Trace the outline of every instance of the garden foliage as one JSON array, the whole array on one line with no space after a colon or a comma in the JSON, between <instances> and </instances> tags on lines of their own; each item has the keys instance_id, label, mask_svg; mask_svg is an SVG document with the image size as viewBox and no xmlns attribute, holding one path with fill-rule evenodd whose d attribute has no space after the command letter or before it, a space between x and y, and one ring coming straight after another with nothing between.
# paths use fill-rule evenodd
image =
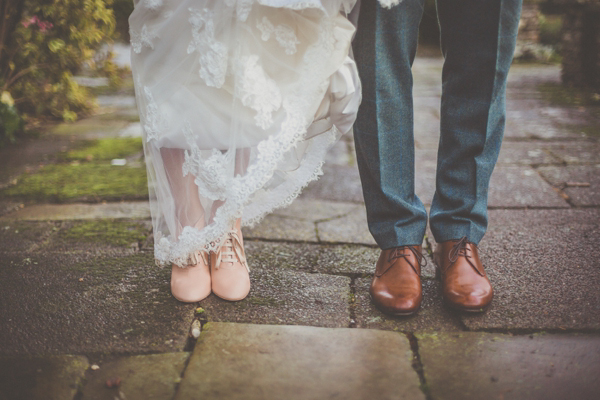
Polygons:
<instances>
[{"instance_id":1,"label":"garden foliage","mask_svg":"<svg viewBox=\"0 0 600 400\"><path fill-rule=\"evenodd\" d=\"M111 7L113 0L0 0L0 94L11 101L0 101L0 143L15 136L15 122L6 123L4 116L7 113L11 115L48 116L68 120L75 120L78 114L87 113L94 105L85 89L78 86L72 75L86 63L92 66L95 52L104 43L110 42L115 28L115 18Z\"/></svg>"}]
</instances>

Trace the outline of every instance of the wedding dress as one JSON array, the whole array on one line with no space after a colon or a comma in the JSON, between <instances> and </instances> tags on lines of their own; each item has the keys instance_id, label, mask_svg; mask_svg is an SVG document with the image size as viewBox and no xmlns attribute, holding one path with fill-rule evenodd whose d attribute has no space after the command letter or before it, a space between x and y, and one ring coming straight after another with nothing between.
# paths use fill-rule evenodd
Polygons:
<instances>
[{"instance_id":1,"label":"wedding dress","mask_svg":"<svg viewBox=\"0 0 600 400\"><path fill-rule=\"evenodd\" d=\"M157 263L184 266L196 263L201 252L217 251L239 217L245 225L253 225L273 209L289 205L305 186L320 175L325 153L341 135L351 130L360 101L360 80L349 48L355 29L347 17L357 0L137 0L129 21L132 47L132 65L137 103L142 126L155 242L154 252Z\"/></svg>"}]
</instances>

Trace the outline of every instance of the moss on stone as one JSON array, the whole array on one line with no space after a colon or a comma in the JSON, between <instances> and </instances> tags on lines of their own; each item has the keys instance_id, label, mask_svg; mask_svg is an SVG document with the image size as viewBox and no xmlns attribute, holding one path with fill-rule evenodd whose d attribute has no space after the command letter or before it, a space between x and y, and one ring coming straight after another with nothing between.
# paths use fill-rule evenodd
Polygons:
<instances>
[{"instance_id":1,"label":"moss on stone","mask_svg":"<svg viewBox=\"0 0 600 400\"><path fill-rule=\"evenodd\" d=\"M143 199L148 197L146 170L142 168L92 164L85 163L78 165L49 165L42 168L35 173L22 175L18 180L17 184L2 191L0 195L32 201L49 202L92 201L92 202Z\"/></svg>"},{"instance_id":2,"label":"moss on stone","mask_svg":"<svg viewBox=\"0 0 600 400\"><path fill-rule=\"evenodd\" d=\"M72 150L64 155L64 159L68 161L105 161L117 158L123 158L141 152L143 149L142 138L107 138L98 140L90 141L84 148Z\"/></svg>"},{"instance_id":3,"label":"moss on stone","mask_svg":"<svg viewBox=\"0 0 600 400\"><path fill-rule=\"evenodd\" d=\"M255 297L250 297L246 299L246 302L253 305L262 306L279 306L284 304L286 302L270 297L261 297L253 296Z\"/></svg>"},{"instance_id":4,"label":"moss on stone","mask_svg":"<svg viewBox=\"0 0 600 400\"><path fill-rule=\"evenodd\" d=\"M65 239L89 242L99 242L111 245L128 247L133 243L137 243L146 239L149 233L147 227L140 223L128 220L103 219L78 222L70 228L60 231L59 236Z\"/></svg>"}]
</instances>

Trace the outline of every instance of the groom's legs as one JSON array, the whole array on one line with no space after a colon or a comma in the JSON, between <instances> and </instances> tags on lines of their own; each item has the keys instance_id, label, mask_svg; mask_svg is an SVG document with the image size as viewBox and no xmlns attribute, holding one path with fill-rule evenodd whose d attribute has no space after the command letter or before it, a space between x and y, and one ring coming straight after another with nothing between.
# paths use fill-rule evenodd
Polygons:
<instances>
[{"instance_id":1,"label":"groom's legs","mask_svg":"<svg viewBox=\"0 0 600 400\"><path fill-rule=\"evenodd\" d=\"M404 245L420 245L424 237L427 221L427 216L424 206L414 192L414 151L412 81L411 66L416 53L419 23L423 12L424 0L403 0L399 5L389 9L382 9L376 0L362 0L359 18L357 35L354 42L354 52L363 86L363 99L355 127L355 139L358 162L367 212L369 229L380 247L386 249Z\"/></svg>"},{"instance_id":2,"label":"groom's legs","mask_svg":"<svg viewBox=\"0 0 600 400\"><path fill-rule=\"evenodd\" d=\"M437 243L464 237L476 244L482 239L487 226L487 200L489 181L499 153L505 124L505 91L507 74L512 60L520 16L521 0L437 0L438 16L441 30L442 48L445 59L443 71L443 89L441 111L441 135L439 144L436 189L430 213L430 225Z\"/></svg>"}]
</instances>

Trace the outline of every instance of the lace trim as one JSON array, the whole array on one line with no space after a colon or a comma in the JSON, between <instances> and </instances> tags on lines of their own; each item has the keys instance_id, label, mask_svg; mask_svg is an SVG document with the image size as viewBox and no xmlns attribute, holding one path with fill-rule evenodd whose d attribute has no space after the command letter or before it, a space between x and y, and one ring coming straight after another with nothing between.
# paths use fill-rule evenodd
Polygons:
<instances>
[{"instance_id":1,"label":"lace trim","mask_svg":"<svg viewBox=\"0 0 600 400\"><path fill-rule=\"evenodd\" d=\"M185 154L184 174L192 173L203 195L213 200L219 199L225 201L217 210L212 223L199 230L189 226L185 226L177 239L157 236L155 243L155 258L159 264L187 265L191 255L198 251L218 251L235 221L242 216L243 207L271 180L274 171L287 153L304 137L312 120L307 117L312 106L322 98L329 84L326 77L319 77L318 71L322 71L333 53L341 51L336 44L333 20L323 16L320 22L317 42L312 44L306 51L299 76L303 77L292 94L283 99L274 95L275 91L279 92L277 85L264 84L269 79L259 66L258 59L251 56L240 59L249 82L262 73L263 84L259 87L243 85L244 78L242 74L240 85L243 89L237 94L244 103L257 111L257 124L262 127L273 123L269 119L272 112L282 106L286 116L277 135L272 135L258 144L256 159L243 176L230 177L223 171L231 155L215 149L207 160L202 159L200 150L195 143L191 127L187 123L184 131L189 147ZM312 139L302 166L292 174L293 178L274 190L269 190L264 201L254 202L249 206L243 221L244 225L253 225L275 208L290 204L307 184L322 174L321 167L327 149L338 133L333 128L329 134L324 134ZM192 15L189 20L193 28L193 39L188 48L188 54L196 51L200 53L200 75L207 85L218 87L224 83L228 63L226 47L215 40L215 33L210 11L189 9ZM144 91L147 103L145 129L148 141L159 137L164 123L149 89L145 87ZM322 84L315 88L313 79L322 79Z\"/></svg>"},{"instance_id":2,"label":"lace trim","mask_svg":"<svg viewBox=\"0 0 600 400\"><path fill-rule=\"evenodd\" d=\"M341 134L334 125L332 129L311 139L311 143L306 152L306 156L300 168L290 174L289 179L278 187L275 193L271 192L256 197L254 202L244 210L244 217L242 221L242 225L252 227L262 220L266 215L276 209L287 207L295 200L302 191L310 182L315 181L323 174L322 168L326 154Z\"/></svg>"}]
</instances>

